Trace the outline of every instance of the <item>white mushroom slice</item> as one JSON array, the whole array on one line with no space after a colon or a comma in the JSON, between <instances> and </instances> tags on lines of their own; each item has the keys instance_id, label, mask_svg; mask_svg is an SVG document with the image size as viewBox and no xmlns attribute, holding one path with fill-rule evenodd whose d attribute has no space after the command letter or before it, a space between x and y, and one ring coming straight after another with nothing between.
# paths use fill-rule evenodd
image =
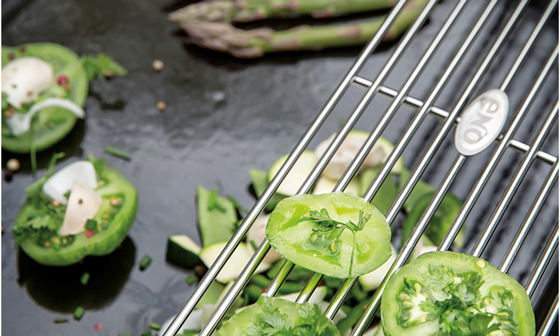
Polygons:
<instances>
[{"instance_id":1,"label":"white mushroom slice","mask_svg":"<svg viewBox=\"0 0 560 336\"><path fill-rule=\"evenodd\" d=\"M63 168L48 179L44 184L42 188L43 193L47 195L50 199L56 200L62 204L67 204L67 199L64 195L73 188L74 182L78 182L86 187L90 189L97 189L97 176L94 165L88 161L77 161Z\"/></svg>"},{"instance_id":2,"label":"white mushroom slice","mask_svg":"<svg viewBox=\"0 0 560 336\"><path fill-rule=\"evenodd\" d=\"M397 255L396 249L391 245L391 250L392 252L389 258L383 265L371 272L363 275L358 278L362 286L366 291L370 291L378 288L388 272L393 263L396 259Z\"/></svg>"},{"instance_id":3,"label":"white mushroom slice","mask_svg":"<svg viewBox=\"0 0 560 336\"><path fill-rule=\"evenodd\" d=\"M313 194L320 195L318 194L332 193L337 182L336 180L333 180L325 176L321 176L318 180L313 190ZM349 183L344 191L345 192L356 196L360 196L359 193L360 189L360 185L357 178L353 178Z\"/></svg>"},{"instance_id":4,"label":"white mushroom slice","mask_svg":"<svg viewBox=\"0 0 560 336\"><path fill-rule=\"evenodd\" d=\"M247 235L247 239L249 243L254 242L258 247L266 236L265 232L267 223L270 215L263 215L256 218L253 224L249 230ZM281 256L275 251L271 248L263 260L266 263L271 264L276 261L281 259Z\"/></svg>"},{"instance_id":5,"label":"white mushroom slice","mask_svg":"<svg viewBox=\"0 0 560 336\"><path fill-rule=\"evenodd\" d=\"M27 113L15 113L10 117L5 119L8 126L9 126L11 133L15 136L19 136L29 131L31 126L31 121L34 115L44 108L53 107L59 107L68 110L73 113L79 118L85 118L85 111L80 106L69 100L60 98L48 98L33 105Z\"/></svg>"},{"instance_id":6,"label":"white mushroom slice","mask_svg":"<svg viewBox=\"0 0 560 336\"><path fill-rule=\"evenodd\" d=\"M53 82L54 73L50 64L37 57L21 57L7 63L2 69L2 91L8 94L8 102L14 107L19 109L23 104L30 103L37 99L39 94L51 86Z\"/></svg>"},{"instance_id":7,"label":"white mushroom slice","mask_svg":"<svg viewBox=\"0 0 560 336\"><path fill-rule=\"evenodd\" d=\"M71 192L62 226L59 232L60 235L74 235L85 231L85 225L88 219L92 219L96 214L101 206L102 202L101 196L97 194L94 190L77 182L74 182Z\"/></svg>"},{"instance_id":8,"label":"white mushroom slice","mask_svg":"<svg viewBox=\"0 0 560 336\"><path fill-rule=\"evenodd\" d=\"M200 322L201 321L201 317L203 312L202 309L196 309L198 310L193 310L192 312L185 321L180 328L177 334L181 334L183 330L192 330L201 329L202 326ZM173 316L163 323L160 330L163 331L167 330L171 324L171 323L175 317L176 316Z\"/></svg>"},{"instance_id":9,"label":"white mushroom slice","mask_svg":"<svg viewBox=\"0 0 560 336\"><path fill-rule=\"evenodd\" d=\"M367 139L368 135L366 132L357 131L349 133L340 146L323 172L324 175L332 179L338 180L343 174L359 151L360 149ZM390 152L390 151L381 139L379 139L365 159L361 167L364 168L372 168L377 166L384 162ZM336 134L333 134L317 146L315 150L315 154L318 160L324 154L334 139Z\"/></svg>"}]
</instances>

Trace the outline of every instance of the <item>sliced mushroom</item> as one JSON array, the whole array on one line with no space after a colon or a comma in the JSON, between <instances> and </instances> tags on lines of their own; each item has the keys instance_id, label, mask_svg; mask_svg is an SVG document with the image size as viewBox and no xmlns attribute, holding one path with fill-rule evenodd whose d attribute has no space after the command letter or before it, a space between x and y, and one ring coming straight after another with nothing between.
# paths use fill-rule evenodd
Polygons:
<instances>
[{"instance_id":1,"label":"sliced mushroom","mask_svg":"<svg viewBox=\"0 0 560 336\"><path fill-rule=\"evenodd\" d=\"M71 192L62 226L59 232L60 235L74 235L85 231L85 225L88 219L92 219L96 214L101 206L102 200L100 196L92 189L78 182L74 182Z\"/></svg>"}]
</instances>

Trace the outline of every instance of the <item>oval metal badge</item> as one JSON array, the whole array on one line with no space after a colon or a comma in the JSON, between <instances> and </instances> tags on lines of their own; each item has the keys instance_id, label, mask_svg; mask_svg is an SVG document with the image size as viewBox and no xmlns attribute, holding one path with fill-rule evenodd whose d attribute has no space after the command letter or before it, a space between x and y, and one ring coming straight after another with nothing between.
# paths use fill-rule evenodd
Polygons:
<instances>
[{"instance_id":1,"label":"oval metal badge","mask_svg":"<svg viewBox=\"0 0 560 336\"><path fill-rule=\"evenodd\" d=\"M486 149L496 138L500 133L507 118L509 106L509 101L507 95L501 90L495 89L486 92L478 97L466 108L461 117L461 120L457 126L455 137L455 146L460 153L466 156L474 155Z\"/></svg>"}]
</instances>

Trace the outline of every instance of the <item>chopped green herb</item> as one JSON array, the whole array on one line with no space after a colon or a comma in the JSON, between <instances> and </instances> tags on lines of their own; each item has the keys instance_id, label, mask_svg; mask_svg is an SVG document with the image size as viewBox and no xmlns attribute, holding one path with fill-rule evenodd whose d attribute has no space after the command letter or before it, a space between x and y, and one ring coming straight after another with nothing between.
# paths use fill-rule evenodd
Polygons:
<instances>
[{"instance_id":1,"label":"chopped green herb","mask_svg":"<svg viewBox=\"0 0 560 336\"><path fill-rule=\"evenodd\" d=\"M196 275L192 274L188 276L185 281L188 285L192 285L197 282L198 282L199 278Z\"/></svg>"},{"instance_id":2,"label":"chopped green herb","mask_svg":"<svg viewBox=\"0 0 560 336\"><path fill-rule=\"evenodd\" d=\"M140 261L139 266L140 270L144 271L150 265L152 260L150 256L146 255L144 255Z\"/></svg>"},{"instance_id":3,"label":"chopped green herb","mask_svg":"<svg viewBox=\"0 0 560 336\"><path fill-rule=\"evenodd\" d=\"M57 324L62 323L67 323L69 321L68 318L56 318L52 321Z\"/></svg>"},{"instance_id":4,"label":"chopped green herb","mask_svg":"<svg viewBox=\"0 0 560 336\"><path fill-rule=\"evenodd\" d=\"M227 197L237 210L244 213L248 213L248 210L241 205L233 196L229 195Z\"/></svg>"},{"instance_id":5,"label":"chopped green herb","mask_svg":"<svg viewBox=\"0 0 560 336\"><path fill-rule=\"evenodd\" d=\"M197 335L202 331L199 329L184 329L182 333L181 334L177 334L177 336L193 336Z\"/></svg>"},{"instance_id":6,"label":"chopped green herb","mask_svg":"<svg viewBox=\"0 0 560 336\"><path fill-rule=\"evenodd\" d=\"M86 272L82 274L80 281L83 285L85 285L89 282L90 274L87 272Z\"/></svg>"},{"instance_id":7,"label":"chopped green herb","mask_svg":"<svg viewBox=\"0 0 560 336\"><path fill-rule=\"evenodd\" d=\"M96 78L96 77L100 78L104 76L110 77L114 75L127 75L127 70L121 66L110 57L103 53L98 53L97 58L90 56L85 56L81 58L81 62L83 67L86 72L87 76L90 81Z\"/></svg>"},{"instance_id":8,"label":"chopped green herb","mask_svg":"<svg viewBox=\"0 0 560 336\"><path fill-rule=\"evenodd\" d=\"M148 329L149 330L145 330L141 335L142 336L152 336L152 332Z\"/></svg>"},{"instance_id":9,"label":"chopped green herb","mask_svg":"<svg viewBox=\"0 0 560 336\"><path fill-rule=\"evenodd\" d=\"M149 328L155 330L159 331L161 329L161 325L156 323L150 323L149 326Z\"/></svg>"},{"instance_id":10,"label":"chopped green herb","mask_svg":"<svg viewBox=\"0 0 560 336\"><path fill-rule=\"evenodd\" d=\"M133 336L130 334L125 334L122 333L118 334L118 336Z\"/></svg>"},{"instance_id":11,"label":"chopped green herb","mask_svg":"<svg viewBox=\"0 0 560 336\"><path fill-rule=\"evenodd\" d=\"M74 318L74 319L79 320L81 319L85 312L85 309L83 307L79 306L75 309L75 310L73 314Z\"/></svg>"},{"instance_id":12,"label":"chopped green herb","mask_svg":"<svg viewBox=\"0 0 560 336\"><path fill-rule=\"evenodd\" d=\"M214 209L216 202L217 192L215 188L212 188L209 194L207 207L208 211L210 211Z\"/></svg>"},{"instance_id":13,"label":"chopped green herb","mask_svg":"<svg viewBox=\"0 0 560 336\"><path fill-rule=\"evenodd\" d=\"M112 155L126 160L130 160L131 159L130 155L125 152L110 146L106 146L104 149L105 152Z\"/></svg>"},{"instance_id":14,"label":"chopped green herb","mask_svg":"<svg viewBox=\"0 0 560 336\"><path fill-rule=\"evenodd\" d=\"M86 229L93 230L95 231L97 228L98 222L95 220L91 219L87 219L85 226Z\"/></svg>"}]
</instances>

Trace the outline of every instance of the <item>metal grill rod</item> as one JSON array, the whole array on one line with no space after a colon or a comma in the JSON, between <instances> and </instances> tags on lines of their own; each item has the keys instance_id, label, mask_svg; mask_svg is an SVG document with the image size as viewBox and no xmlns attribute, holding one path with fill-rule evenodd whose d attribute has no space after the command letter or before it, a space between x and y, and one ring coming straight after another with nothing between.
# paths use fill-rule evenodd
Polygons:
<instances>
[{"instance_id":1,"label":"metal grill rod","mask_svg":"<svg viewBox=\"0 0 560 336\"><path fill-rule=\"evenodd\" d=\"M429 47L395 99L393 103L383 115L374 131L371 132L360 150L347 168L342 177L335 186L333 192L343 191L350 181L360 168L363 161L396 112L402 101L423 71L444 38L464 7L467 1L460 1L456 6L447 20ZM314 274L298 297L296 302L305 302L309 297L322 278L322 274ZM289 273L288 268L284 272L280 272L275 278L267 291L267 295L275 295L280 288L279 284L283 283ZM365 109L364 98L359 106ZM284 267L292 268L294 266L286 263ZM365 200L371 202L370 198Z\"/></svg>"},{"instance_id":2,"label":"metal grill rod","mask_svg":"<svg viewBox=\"0 0 560 336\"><path fill-rule=\"evenodd\" d=\"M554 155L540 150L537 154L538 159L548 164L553 165L556 163L557 159ZM529 146L520 141L514 140L510 140L509 146L517 151L524 154L528 152ZM419 108L426 103L421 100L411 96L406 96L403 103L413 108ZM433 115L438 117L441 119L446 119L450 113L442 108L432 106L428 112ZM386 86L382 86L379 91L379 93L383 94L390 98L394 98L399 93L395 90ZM368 80L362 77L354 77L354 83L360 83L359 87L367 88L371 86L371 81ZM460 122L461 117L457 117L456 123ZM500 137L495 141L501 141Z\"/></svg>"},{"instance_id":3,"label":"metal grill rod","mask_svg":"<svg viewBox=\"0 0 560 336\"><path fill-rule=\"evenodd\" d=\"M372 39L364 48L351 68L340 84L292 151L283 165L277 174L272 180L259 199L251 209L236 232L228 242L212 266L201 280L196 288L162 336L174 336L179 330L181 326L191 313L214 279L230 257L234 250L239 244L249 228L268 202L280 184L286 176L310 141L324 121L332 111L337 102L340 100L343 94L351 84L354 77L363 67L370 55L380 43L394 21L408 0L399 0L388 14L386 18L381 25L378 31Z\"/></svg>"},{"instance_id":4,"label":"metal grill rod","mask_svg":"<svg viewBox=\"0 0 560 336\"><path fill-rule=\"evenodd\" d=\"M485 227L471 251L471 255L477 257L481 256L489 241L522 182L532 165L536 151L541 147L544 141L554 126L558 115L558 102L551 112L531 146L531 149L519 166L518 169L497 206L492 214Z\"/></svg>"},{"instance_id":5,"label":"metal grill rod","mask_svg":"<svg viewBox=\"0 0 560 336\"><path fill-rule=\"evenodd\" d=\"M523 120L529 108L532 104L544 81L551 71L551 69L558 55L558 46L557 46L545 65L523 103L519 111L512 122L512 126L504 136L503 140L499 145L485 169L482 175L476 183L475 187L471 190L460 211L443 240L438 250L447 250L452 243L480 195L505 152L507 143L513 136L517 130L520 124ZM478 250L473 252L478 254Z\"/></svg>"},{"instance_id":6,"label":"metal grill rod","mask_svg":"<svg viewBox=\"0 0 560 336\"><path fill-rule=\"evenodd\" d=\"M536 336L541 336L550 334L552 332L554 324L558 316L559 309L558 298L558 293L557 295L554 302L548 313L544 323L539 332Z\"/></svg>"},{"instance_id":7,"label":"metal grill rod","mask_svg":"<svg viewBox=\"0 0 560 336\"><path fill-rule=\"evenodd\" d=\"M269 242L265 239L245 267L231 288L216 308L207 323L202 329L199 335L209 335L217 326L237 296L249 280L249 278L254 272L270 248ZM338 148L359 117L365 109L361 109L357 108L316 165L298 192L299 194L308 192ZM380 74L378 78L379 84L371 87L366 96L370 95L372 100L377 88L389 73L410 42L415 33L427 18L430 12L437 3L437 0L431 0L425 7L413 25L403 38Z\"/></svg>"},{"instance_id":8,"label":"metal grill rod","mask_svg":"<svg viewBox=\"0 0 560 336\"><path fill-rule=\"evenodd\" d=\"M497 2L492 0L488 5L463 44L459 49L456 55L449 65L432 93L425 103L423 107L427 107L419 111L415 120L420 123L431 104L437 97L458 65L476 37L481 28L483 27ZM309 281L300 295L297 302L305 302L313 292L320 280L321 276L315 274ZM337 295L331 302L335 302L335 307L340 307L344 298L356 280L355 278L345 280L341 288L337 293ZM384 180L394 164L400 156L400 154L395 155L395 152L399 150L399 145L402 145L402 141L397 144L381 169L373 183L380 178L383 173L383 167L390 165L383 179ZM373 199L377 190L371 193L372 187L371 185L362 197L369 202ZM400 204L396 207L400 208L405 200L397 198L392 208L395 208L395 204ZM414 123L407 129L412 135L417 127ZM393 222L393 218L386 216L389 224ZM362 146L360 154L367 153Z\"/></svg>"},{"instance_id":9,"label":"metal grill rod","mask_svg":"<svg viewBox=\"0 0 560 336\"><path fill-rule=\"evenodd\" d=\"M532 298L533 295L545 271L557 248L558 244L559 237L558 228L558 221L552 233L531 274L525 285L525 288L529 297Z\"/></svg>"},{"instance_id":10,"label":"metal grill rod","mask_svg":"<svg viewBox=\"0 0 560 336\"><path fill-rule=\"evenodd\" d=\"M525 240L530 230L542 207L558 177L559 169L559 163L557 163L550 172L537 197L531 207L517 233L499 267L500 271L507 273L517 254L521 246Z\"/></svg>"}]
</instances>

